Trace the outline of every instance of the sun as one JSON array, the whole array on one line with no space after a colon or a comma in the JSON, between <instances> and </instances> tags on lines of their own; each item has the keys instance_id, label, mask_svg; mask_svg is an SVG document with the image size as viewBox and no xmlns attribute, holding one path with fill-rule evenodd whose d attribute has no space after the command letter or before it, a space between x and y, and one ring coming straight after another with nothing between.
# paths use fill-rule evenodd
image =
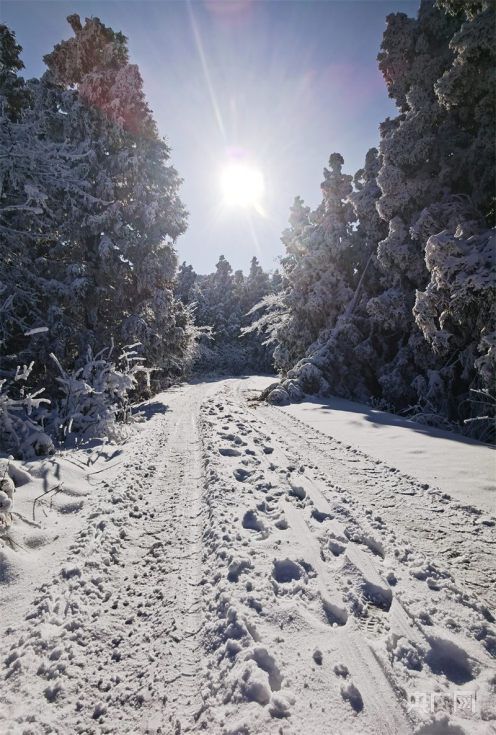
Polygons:
<instances>
[{"instance_id":1,"label":"sun","mask_svg":"<svg viewBox=\"0 0 496 735\"><path fill-rule=\"evenodd\" d=\"M225 204L232 206L237 206L247 208L259 208L264 192L265 187L263 174L257 167L243 162L230 162L222 168L220 180L222 193Z\"/></svg>"}]
</instances>

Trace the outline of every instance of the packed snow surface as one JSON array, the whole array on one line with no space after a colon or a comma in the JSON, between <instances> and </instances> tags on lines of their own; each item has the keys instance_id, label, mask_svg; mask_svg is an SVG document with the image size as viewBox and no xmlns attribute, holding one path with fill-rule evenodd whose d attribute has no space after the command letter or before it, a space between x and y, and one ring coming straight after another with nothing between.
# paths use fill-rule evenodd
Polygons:
<instances>
[{"instance_id":1,"label":"packed snow surface","mask_svg":"<svg viewBox=\"0 0 496 735\"><path fill-rule=\"evenodd\" d=\"M9 735L127 733L241 735L483 735L496 732L495 521L491 497L490 449L410 427L383 413L371 421L369 408L310 402L282 409L253 400L267 378L214 380L183 386L156 397L144 407L147 419L124 445L73 451L27 465L0 460L5 477L4 522L0 538L0 732ZM457 478L462 472L473 479L472 489Z\"/></svg>"},{"instance_id":2,"label":"packed snow surface","mask_svg":"<svg viewBox=\"0 0 496 735\"><path fill-rule=\"evenodd\" d=\"M437 487L466 503L474 503L488 512L494 512L496 505L496 452L494 448L458 434L432 428L358 403L335 397L328 399L309 397L305 402L292 404L283 409L287 413L323 433L361 450L373 457L377 458L422 481Z\"/></svg>"}]
</instances>

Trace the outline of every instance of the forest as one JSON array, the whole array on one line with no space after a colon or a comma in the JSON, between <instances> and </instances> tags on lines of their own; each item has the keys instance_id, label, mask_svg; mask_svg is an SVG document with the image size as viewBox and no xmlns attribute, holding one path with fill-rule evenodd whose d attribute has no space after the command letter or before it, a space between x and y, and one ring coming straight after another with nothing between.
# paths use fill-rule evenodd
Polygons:
<instances>
[{"instance_id":1,"label":"forest","mask_svg":"<svg viewBox=\"0 0 496 735\"><path fill-rule=\"evenodd\" d=\"M277 373L279 377L261 397L277 405L301 400L305 394L338 395L487 441L494 440L496 349L494 85L495 80L494 5L487 0L422 2L416 19L401 13L389 15L377 61L398 115L381 123L376 147L368 151L362 168L351 176L340 153L332 151L320 185L322 201L314 211L296 195L282 239L285 251L276 270L265 273L254 256L248 275L235 271L222 254L212 274L197 275L187 262L178 267L177 244L187 227L188 215L180 197L181 177L171 163L170 144L161 138L144 94L142 76L129 57L126 36L95 18L68 17L72 34L44 57L46 72L39 78L24 80L22 54L13 29L0 25L0 351L0 439L4 450L22 458L49 453L68 440L117 435L133 417L133 405L194 374Z\"/></svg>"},{"instance_id":2,"label":"forest","mask_svg":"<svg viewBox=\"0 0 496 735\"><path fill-rule=\"evenodd\" d=\"M495 0L155 0L1 0L0 41L0 734L9 735L487 735L496 733L496 475Z\"/></svg>"}]
</instances>

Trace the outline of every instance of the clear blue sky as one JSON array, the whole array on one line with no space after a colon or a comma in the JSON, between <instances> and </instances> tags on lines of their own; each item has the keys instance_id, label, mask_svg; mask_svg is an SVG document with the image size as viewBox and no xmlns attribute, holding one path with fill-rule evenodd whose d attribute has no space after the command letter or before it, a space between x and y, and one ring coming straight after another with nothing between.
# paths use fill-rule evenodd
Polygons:
<instances>
[{"instance_id":1,"label":"clear blue sky","mask_svg":"<svg viewBox=\"0 0 496 735\"><path fill-rule=\"evenodd\" d=\"M351 174L362 165L366 151L378 142L378 123L396 113L377 68L376 58L388 13L400 11L415 16L420 1L395 0L243 1L234 3L199 0L190 4L183 0L106 0L99 2L75 0L0 0L0 18L14 30L24 50L25 76L39 76L44 70L42 58L57 42L72 35L65 16L77 12L83 17L95 16L128 37L131 61L139 65L148 99L161 132L172 146L172 161L184 180L181 195L190 214L188 232L177 241L178 254L202 273L211 270L222 252L235 268L246 269L254 253L266 268L273 269L283 248L279 237L287 222L289 207L297 194L313 207L319 203L322 170L331 152L338 151L345 157L345 169ZM266 181L265 216L236 209L219 211L219 169L229 150L240 149L261 168Z\"/></svg>"}]
</instances>

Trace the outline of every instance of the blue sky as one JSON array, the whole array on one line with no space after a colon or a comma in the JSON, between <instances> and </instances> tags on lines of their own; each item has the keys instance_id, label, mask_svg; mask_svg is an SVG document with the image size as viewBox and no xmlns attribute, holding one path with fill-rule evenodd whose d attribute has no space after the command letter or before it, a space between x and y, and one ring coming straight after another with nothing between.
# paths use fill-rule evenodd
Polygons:
<instances>
[{"instance_id":1,"label":"blue sky","mask_svg":"<svg viewBox=\"0 0 496 735\"><path fill-rule=\"evenodd\" d=\"M393 0L250 1L230 2L174 0L105 0L101 2L54 0L0 0L0 18L15 31L23 50L26 77L40 75L44 69L42 58L56 43L73 33L64 18L75 11L83 17L94 16L128 36L131 61L139 65L144 81L146 94L161 132L172 147L172 161L184 180L181 195L190 214L188 232L177 241L178 257L192 263L199 273L211 270L222 252L235 268L246 269L254 253L266 268L273 269L283 250L280 240L294 196L301 195L310 206L319 204L322 170L331 152L338 151L345 157L345 169L351 174L362 165L366 151L378 142L378 123L396 113L375 62L388 13L401 11L415 16L419 1ZM264 214L220 206L219 171L231 151L241 152L262 170L265 179Z\"/></svg>"}]
</instances>

